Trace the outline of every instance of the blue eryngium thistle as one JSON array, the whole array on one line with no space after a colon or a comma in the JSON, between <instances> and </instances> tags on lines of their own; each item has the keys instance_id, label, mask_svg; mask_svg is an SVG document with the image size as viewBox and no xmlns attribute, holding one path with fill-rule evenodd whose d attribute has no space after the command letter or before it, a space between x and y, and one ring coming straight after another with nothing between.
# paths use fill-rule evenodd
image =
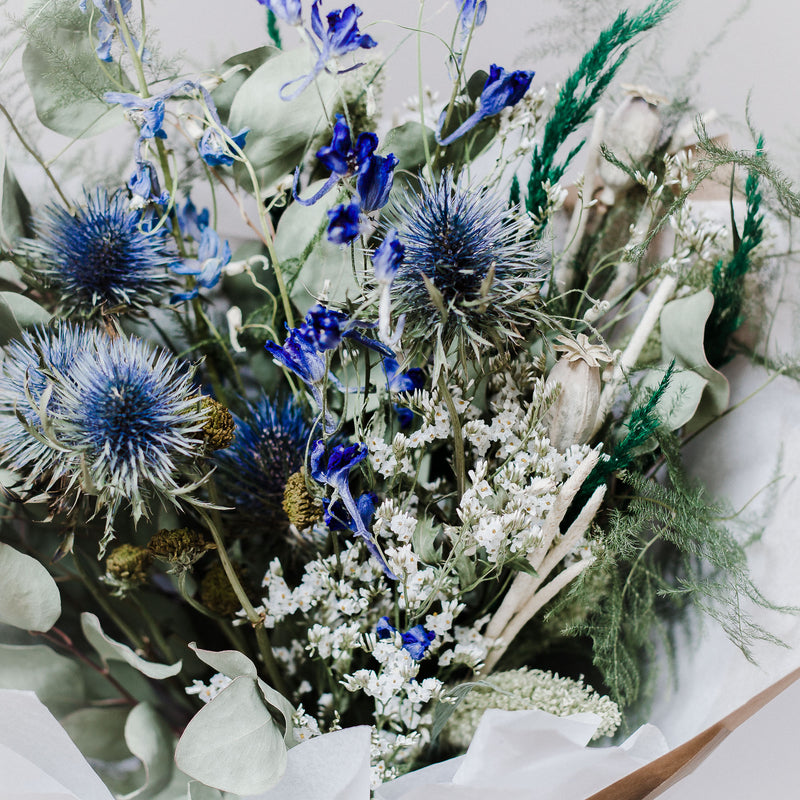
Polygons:
<instances>
[{"instance_id":1,"label":"blue eryngium thistle","mask_svg":"<svg viewBox=\"0 0 800 800\"><path fill-rule=\"evenodd\" d=\"M87 329L65 323L53 328L37 328L31 331L24 331L21 339L12 341L7 345L4 358L0 367L0 464L28 478L22 488L27 491L36 483L46 485L61 454L44 438L43 429L50 416L56 412L59 401L52 394L50 375L55 372L67 379L74 361L79 354L94 347L95 334Z\"/></svg>"},{"instance_id":2,"label":"blue eryngium thistle","mask_svg":"<svg viewBox=\"0 0 800 800\"><path fill-rule=\"evenodd\" d=\"M53 205L46 207L41 217L33 222L37 238L27 243L26 251L35 263L29 266L35 277L43 277L46 285L59 293L60 306L66 314L77 313L88 316L99 311L136 311L159 301L171 279L166 268L178 259L170 247L165 229L147 232L140 228L141 213L127 207L127 199L121 192L110 196L100 189L94 195L87 195L85 206L77 210L73 217L66 209Z\"/></svg>"},{"instance_id":3,"label":"blue eryngium thistle","mask_svg":"<svg viewBox=\"0 0 800 800\"><path fill-rule=\"evenodd\" d=\"M395 205L394 214L399 237L406 250L392 282L392 302L395 312L405 314L404 340L409 348L429 346L435 332L446 348L459 336L476 347L490 343L500 348L509 341L520 338L520 329L529 326L535 318L539 284L545 279L545 271L539 258L527 243L523 224L515 209L508 209L504 198L467 186L447 171L434 186L422 181L419 193L408 193Z\"/></svg>"},{"instance_id":4,"label":"blue eryngium thistle","mask_svg":"<svg viewBox=\"0 0 800 800\"><path fill-rule=\"evenodd\" d=\"M263 532L265 521L286 520L286 515L281 506L287 479L304 465L305 455L312 428L300 406L291 397L281 404L264 397L257 404L248 406L243 416L234 416L236 427L235 439L229 448L215 452L217 485L223 496L223 505L234 507L237 518Z\"/></svg>"},{"instance_id":5,"label":"blue eryngium thistle","mask_svg":"<svg viewBox=\"0 0 800 800\"><path fill-rule=\"evenodd\" d=\"M151 498L177 505L192 487L184 478L184 468L203 452L202 428L207 418L192 380L192 371L167 352L156 350L139 339L96 335L95 347L78 353L66 376L54 376L54 395L59 404L54 428L59 444L65 449L59 468L66 478L83 492L96 497L98 509L105 508L107 525L101 549L111 537L110 530L114 515L127 502L130 506L134 521L148 515Z\"/></svg>"}]
</instances>

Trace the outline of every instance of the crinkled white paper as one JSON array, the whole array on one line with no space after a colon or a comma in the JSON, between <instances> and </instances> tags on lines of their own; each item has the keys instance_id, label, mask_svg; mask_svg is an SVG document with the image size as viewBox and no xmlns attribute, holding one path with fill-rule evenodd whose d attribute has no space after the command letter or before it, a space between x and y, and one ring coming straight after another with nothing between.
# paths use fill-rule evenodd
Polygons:
<instances>
[{"instance_id":1,"label":"crinkled white paper","mask_svg":"<svg viewBox=\"0 0 800 800\"><path fill-rule=\"evenodd\" d=\"M643 726L619 747L586 747L601 720L594 714L578 714L566 717L559 717L540 711L517 711L489 710L484 714L466 755L410 774L382 786L376 794L376 800L484 800L488 797L501 797L505 800L531 800L531 787L536 787L536 800L582 800L666 752L668 748L659 730L649 725Z\"/></svg>"},{"instance_id":2,"label":"crinkled white paper","mask_svg":"<svg viewBox=\"0 0 800 800\"><path fill-rule=\"evenodd\" d=\"M283 778L273 789L249 800L370 800L370 729L366 725L344 729L311 739L289 750L287 768Z\"/></svg>"},{"instance_id":3,"label":"crinkled white paper","mask_svg":"<svg viewBox=\"0 0 800 800\"><path fill-rule=\"evenodd\" d=\"M86 761L66 732L33 692L12 690L0 690L0 796L5 800L113 800L112 795Z\"/></svg>"}]
</instances>

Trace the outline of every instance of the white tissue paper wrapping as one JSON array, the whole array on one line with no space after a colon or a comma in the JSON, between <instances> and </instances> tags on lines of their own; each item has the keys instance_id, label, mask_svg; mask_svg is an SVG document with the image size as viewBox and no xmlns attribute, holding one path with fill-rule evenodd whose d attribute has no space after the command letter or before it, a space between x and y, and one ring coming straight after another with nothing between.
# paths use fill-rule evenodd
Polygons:
<instances>
[{"instance_id":1,"label":"white tissue paper wrapping","mask_svg":"<svg viewBox=\"0 0 800 800\"><path fill-rule=\"evenodd\" d=\"M0 690L0 796L5 800L113 800L112 795L86 761L66 732L32 691Z\"/></svg>"},{"instance_id":2,"label":"white tissue paper wrapping","mask_svg":"<svg viewBox=\"0 0 800 800\"><path fill-rule=\"evenodd\" d=\"M468 751L464 756L411 773L380 787L376 793L376 800L483 800L490 796L502 796L504 800L530 800L532 787L536 787L536 800L582 800L668 751L667 745L659 730L652 725L643 725L619 747L586 747L601 721L595 714L577 714L566 717L558 717L539 710L523 711L488 710L483 716Z\"/></svg>"},{"instance_id":3,"label":"white tissue paper wrapping","mask_svg":"<svg viewBox=\"0 0 800 800\"><path fill-rule=\"evenodd\" d=\"M530 786L537 787L537 800L582 800L667 751L662 734L651 725L643 726L619 747L586 747L601 719L594 714L578 714L562 718L540 711L512 711L492 710L485 712L466 755L414 772L379 787L375 800L480 800L501 794L504 800L530 800ZM61 727L32 692L5 690L0 691L0 796L5 800L112 800L112 796ZM286 774L273 789L250 800L370 800L370 728L361 726L330 733L308 741L290 750Z\"/></svg>"}]
</instances>

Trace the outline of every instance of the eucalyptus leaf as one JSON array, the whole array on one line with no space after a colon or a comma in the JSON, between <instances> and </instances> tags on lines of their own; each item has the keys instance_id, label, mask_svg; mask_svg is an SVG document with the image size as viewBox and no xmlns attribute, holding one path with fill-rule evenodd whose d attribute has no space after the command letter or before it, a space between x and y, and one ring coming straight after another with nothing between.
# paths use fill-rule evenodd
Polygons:
<instances>
[{"instance_id":1,"label":"eucalyptus leaf","mask_svg":"<svg viewBox=\"0 0 800 800\"><path fill-rule=\"evenodd\" d=\"M124 726L124 738L128 748L144 765L146 777L145 785L125 796L120 800L132 800L145 794L149 796L161 790L169 783L173 770L173 737L168 727L162 718L149 703L140 703L130 711Z\"/></svg>"},{"instance_id":2,"label":"eucalyptus leaf","mask_svg":"<svg viewBox=\"0 0 800 800\"><path fill-rule=\"evenodd\" d=\"M230 111L231 105L236 94L248 77L268 60L282 51L272 46L262 46L257 48L237 54L225 60L218 71L223 74L229 73L228 77L211 93L217 109L223 122L227 121ZM234 71L238 66L239 70Z\"/></svg>"},{"instance_id":3,"label":"eucalyptus leaf","mask_svg":"<svg viewBox=\"0 0 800 800\"><path fill-rule=\"evenodd\" d=\"M245 795L263 792L275 785L286 769L287 752L280 730L267 709L262 693L251 678L243 676L237 678L198 712L188 724L176 748L175 762L183 772L207 785L221 790Z\"/></svg>"},{"instance_id":4,"label":"eucalyptus leaf","mask_svg":"<svg viewBox=\"0 0 800 800\"><path fill-rule=\"evenodd\" d=\"M281 694L262 680L258 678L257 683L259 688L267 703L280 713L284 720L285 726L284 737L284 741L287 747L292 747L297 743L293 734L293 727L292 717L295 712L294 706Z\"/></svg>"},{"instance_id":5,"label":"eucalyptus leaf","mask_svg":"<svg viewBox=\"0 0 800 800\"><path fill-rule=\"evenodd\" d=\"M7 159L4 154L0 166L0 240L6 248L11 249L18 238L31 235L31 231L29 223L31 215L30 205L8 164Z\"/></svg>"},{"instance_id":6,"label":"eucalyptus leaf","mask_svg":"<svg viewBox=\"0 0 800 800\"><path fill-rule=\"evenodd\" d=\"M53 626L61 614L61 602L58 587L47 569L36 559L18 551L7 544L0 542L0 615L1 622L23 629L45 632Z\"/></svg>"},{"instance_id":7,"label":"eucalyptus leaf","mask_svg":"<svg viewBox=\"0 0 800 800\"><path fill-rule=\"evenodd\" d=\"M691 370L682 369L674 372L668 385L656 408L663 430L673 431L686 425L695 415L708 384L707 380ZM658 387L665 376L666 368L653 368L646 373L639 385L639 389L644 391L643 397Z\"/></svg>"},{"instance_id":8,"label":"eucalyptus leaf","mask_svg":"<svg viewBox=\"0 0 800 800\"><path fill-rule=\"evenodd\" d=\"M417 172L426 162L425 140L427 140L429 151L433 154L437 148L434 131L418 122L410 121L388 131L381 147L381 153L393 153L398 159L397 171L402 170Z\"/></svg>"},{"instance_id":9,"label":"eucalyptus leaf","mask_svg":"<svg viewBox=\"0 0 800 800\"><path fill-rule=\"evenodd\" d=\"M209 787L196 781L190 781L187 786L186 800L223 800L223 795L219 790Z\"/></svg>"},{"instance_id":10,"label":"eucalyptus leaf","mask_svg":"<svg viewBox=\"0 0 800 800\"><path fill-rule=\"evenodd\" d=\"M215 651L204 650L197 647L196 643L192 642L187 646L196 653L199 659L218 672L232 679L242 676L257 678L257 671L253 661L240 652L235 650Z\"/></svg>"},{"instance_id":11,"label":"eucalyptus leaf","mask_svg":"<svg viewBox=\"0 0 800 800\"><path fill-rule=\"evenodd\" d=\"M454 712L468 694L475 688L480 686L489 687L492 685L481 680L474 682L469 682L460 684L448 690L447 695L448 701L440 700L436 703L433 712L433 718L431 730L431 741L436 740Z\"/></svg>"},{"instance_id":12,"label":"eucalyptus leaf","mask_svg":"<svg viewBox=\"0 0 800 800\"><path fill-rule=\"evenodd\" d=\"M4 346L10 341L21 336L23 328L33 325L47 323L52 317L47 311L30 299L18 293L3 291L0 295L0 346Z\"/></svg>"},{"instance_id":13,"label":"eucalyptus leaf","mask_svg":"<svg viewBox=\"0 0 800 800\"><path fill-rule=\"evenodd\" d=\"M263 186L267 187L295 169L305 154L311 136L327 127L326 109L332 108L337 100L338 84L333 77L323 72L316 78L315 83L291 102L282 101L278 93L283 85L309 72L313 57L306 47L278 54L257 69L242 85L232 101L228 125L234 133L243 128L249 129L245 151L248 158L258 172Z\"/></svg>"},{"instance_id":14,"label":"eucalyptus leaf","mask_svg":"<svg viewBox=\"0 0 800 800\"><path fill-rule=\"evenodd\" d=\"M37 115L42 124L54 131L70 138L94 136L123 122L123 112L119 106L109 106L102 98L108 90L133 89L131 82L118 67L106 68L114 70L118 85L111 81L99 63L88 33L87 17L79 10L78 5L67 0L38 4L35 13L30 15L26 30L28 42L22 57L22 66L34 103Z\"/></svg>"},{"instance_id":15,"label":"eucalyptus leaf","mask_svg":"<svg viewBox=\"0 0 800 800\"><path fill-rule=\"evenodd\" d=\"M39 699L57 718L83 707L86 701L85 687L80 668L76 662L57 653L45 645L22 646L18 645L0 645L0 688L33 691Z\"/></svg>"},{"instance_id":16,"label":"eucalyptus leaf","mask_svg":"<svg viewBox=\"0 0 800 800\"><path fill-rule=\"evenodd\" d=\"M125 725L129 712L129 708L100 708L88 707L77 710L59 721L78 748L85 757L109 762L118 761L130 757L131 753L125 743L124 735Z\"/></svg>"},{"instance_id":17,"label":"eucalyptus leaf","mask_svg":"<svg viewBox=\"0 0 800 800\"><path fill-rule=\"evenodd\" d=\"M677 366L695 373L707 382L692 422L692 427L698 427L710 419L719 416L728 406L730 395L730 386L725 376L710 365L706 356L704 346L705 327L713 306L713 295L707 288L695 294L669 302L661 312L660 321L662 349L662 363L667 364L674 359Z\"/></svg>"},{"instance_id":18,"label":"eucalyptus leaf","mask_svg":"<svg viewBox=\"0 0 800 800\"><path fill-rule=\"evenodd\" d=\"M440 528L429 519L423 518L418 523L412 536L412 544L413 550L424 563L429 564L437 564L441 559L442 552L441 546L437 547L435 544Z\"/></svg>"},{"instance_id":19,"label":"eucalyptus leaf","mask_svg":"<svg viewBox=\"0 0 800 800\"><path fill-rule=\"evenodd\" d=\"M108 637L103 631L99 620L96 615L84 611L81 615L81 624L84 635L104 661L115 660L123 661L149 678L160 680L176 675L181 671L182 661L169 665L160 664L147 661L137 656L131 648Z\"/></svg>"}]
</instances>

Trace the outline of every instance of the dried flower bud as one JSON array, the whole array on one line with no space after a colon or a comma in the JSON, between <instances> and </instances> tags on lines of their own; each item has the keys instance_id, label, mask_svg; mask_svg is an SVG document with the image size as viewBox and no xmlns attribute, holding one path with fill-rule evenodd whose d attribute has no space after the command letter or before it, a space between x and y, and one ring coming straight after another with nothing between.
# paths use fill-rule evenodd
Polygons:
<instances>
[{"instance_id":1,"label":"dried flower bud","mask_svg":"<svg viewBox=\"0 0 800 800\"><path fill-rule=\"evenodd\" d=\"M621 161L633 169L643 169L657 145L662 125L657 106L660 99L644 87L628 87L630 94L618 107L608 122L605 132L603 144ZM613 205L618 195L633 185L634 181L627 173L604 159L599 166L599 174L605 186L599 200L606 205Z\"/></svg>"},{"instance_id":2,"label":"dried flower bud","mask_svg":"<svg viewBox=\"0 0 800 800\"><path fill-rule=\"evenodd\" d=\"M227 448L233 441L235 434L235 422L229 410L222 404L210 397L204 395L200 401L202 410L206 412L206 422L203 429L206 446L212 450L219 450Z\"/></svg>"},{"instance_id":3,"label":"dried flower bud","mask_svg":"<svg viewBox=\"0 0 800 800\"><path fill-rule=\"evenodd\" d=\"M306 484L305 475L305 468L301 467L299 471L290 475L286 482L282 504L283 509L291 523L299 530L303 530L309 527L319 520L322 514L322 506L309 490Z\"/></svg>"},{"instance_id":4,"label":"dried flower bud","mask_svg":"<svg viewBox=\"0 0 800 800\"><path fill-rule=\"evenodd\" d=\"M203 578L200 585L200 598L203 604L211 611L225 617L231 617L241 608L241 604L233 588L230 583L222 565L218 563L209 569ZM234 564L237 575L241 576L241 568Z\"/></svg>"},{"instance_id":5,"label":"dried flower bud","mask_svg":"<svg viewBox=\"0 0 800 800\"><path fill-rule=\"evenodd\" d=\"M557 383L560 388L558 396L547 412L544 419L551 444L562 452L571 445L585 443L593 430L600 401L601 386L600 375L601 364L611 361L611 355L605 347L591 344L585 334L579 334L575 340L565 336L556 337L556 350L563 353L550 372L545 385L546 389L554 390Z\"/></svg>"},{"instance_id":6,"label":"dried flower bud","mask_svg":"<svg viewBox=\"0 0 800 800\"><path fill-rule=\"evenodd\" d=\"M113 549L106 560L106 574L101 580L114 588L114 595L123 596L129 591L146 583L148 579L148 573L152 558L150 552L145 548L129 544L125 544Z\"/></svg>"},{"instance_id":7,"label":"dried flower bud","mask_svg":"<svg viewBox=\"0 0 800 800\"><path fill-rule=\"evenodd\" d=\"M187 570L209 550L216 549L216 545L205 540L201 534L187 527L173 530L163 529L153 536L148 545L149 552L157 558L170 564L171 566L170 572L177 573Z\"/></svg>"}]
</instances>

